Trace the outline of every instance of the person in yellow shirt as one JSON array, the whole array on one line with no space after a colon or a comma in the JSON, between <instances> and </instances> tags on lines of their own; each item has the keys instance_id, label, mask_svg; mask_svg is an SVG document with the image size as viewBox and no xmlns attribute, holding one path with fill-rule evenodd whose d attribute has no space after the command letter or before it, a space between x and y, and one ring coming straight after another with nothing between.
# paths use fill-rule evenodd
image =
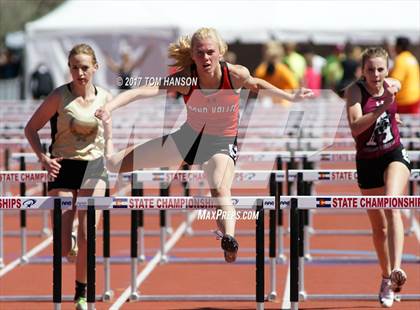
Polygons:
<instances>
[{"instance_id":1,"label":"person in yellow shirt","mask_svg":"<svg viewBox=\"0 0 420 310\"><path fill-rule=\"evenodd\" d=\"M397 55L395 59L394 66L389 76L396 79L401 82L401 89L397 94L396 98L398 113L409 114L413 114L420 113L420 76L419 63L413 54L409 51L410 43L409 39L405 37L398 37L396 41L396 45L395 47Z\"/></svg>"},{"instance_id":2,"label":"person in yellow shirt","mask_svg":"<svg viewBox=\"0 0 420 310\"><path fill-rule=\"evenodd\" d=\"M272 41L266 44L263 48L263 61L256 69L254 73L255 77L258 77L283 90L292 90L298 88L298 82L295 77L292 71L284 64L281 61L284 55L283 49L280 43ZM280 103L285 103L285 101L277 98L273 98L273 102Z\"/></svg>"}]
</instances>

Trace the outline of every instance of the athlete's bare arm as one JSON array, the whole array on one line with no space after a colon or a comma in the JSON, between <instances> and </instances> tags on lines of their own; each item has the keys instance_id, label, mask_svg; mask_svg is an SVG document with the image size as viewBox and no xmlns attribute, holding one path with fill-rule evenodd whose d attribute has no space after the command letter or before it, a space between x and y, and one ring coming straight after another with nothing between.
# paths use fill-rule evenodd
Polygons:
<instances>
[{"instance_id":1,"label":"athlete's bare arm","mask_svg":"<svg viewBox=\"0 0 420 310\"><path fill-rule=\"evenodd\" d=\"M231 75L233 86L236 88L240 88L244 87L254 92L258 92L260 90L266 90L268 95L292 101L308 98L314 96L312 90L302 88L298 90L294 93L289 93L283 90L278 88L264 80L258 78L252 77L249 71L246 67L239 65L234 65L228 64L229 71Z\"/></svg>"},{"instance_id":2,"label":"athlete's bare arm","mask_svg":"<svg viewBox=\"0 0 420 310\"><path fill-rule=\"evenodd\" d=\"M57 112L59 103L61 99L59 92L55 90L47 97L35 112L27 124L25 128L25 135L34 151L45 169L49 172L52 177L56 177L61 167L59 163L61 160L61 158L57 158L51 159L43 150L38 132Z\"/></svg>"}]
</instances>

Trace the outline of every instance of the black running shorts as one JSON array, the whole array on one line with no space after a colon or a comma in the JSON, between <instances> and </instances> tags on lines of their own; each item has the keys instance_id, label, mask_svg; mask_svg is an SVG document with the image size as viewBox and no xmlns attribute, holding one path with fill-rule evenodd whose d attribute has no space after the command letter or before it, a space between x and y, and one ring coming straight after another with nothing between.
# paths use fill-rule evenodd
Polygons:
<instances>
[{"instance_id":1,"label":"black running shorts","mask_svg":"<svg viewBox=\"0 0 420 310\"><path fill-rule=\"evenodd\" d=\"M411 172L411 165L406 151L401 144L398 148L389 152L378 158L368 159L357 159L356 162L359 188L364 189L368 189L381 187L385 185L384 178L384 173L386 169L390 163L395 161L403 163Z\"/></svg>"},{"instance_id":2,"label":"black running shorts","mask_svg":"<svg viewBox=\"0 0 420 310\"><path fill-rule=\"evenodd\" d=\"M209 160L214 154L225 154L232 158L235 164L237 157L237 136L229 137L225 137L203 134L203 132L197 133L185 122L181 127L182 128L169 135L173 138L178 149L185 162L190 165L197 164L201 164Z\"/></svg>"},{"instance_id":3,"label":"black running shorts","mask_svg":"<svg viewBox=\"0 0 420 310\"><path fill-rule=\"evenodd\" d=\"M48 189L72 189L74 190L81 189L84 182L89 179L99 179L104 180L108 185L108 175L104 165L104 161L102 157L97 159L89 161L79 160L64 159L59 162L61 166L59 173L57 177L54 181L48 183Z\"/></svg>"}]
</instances>

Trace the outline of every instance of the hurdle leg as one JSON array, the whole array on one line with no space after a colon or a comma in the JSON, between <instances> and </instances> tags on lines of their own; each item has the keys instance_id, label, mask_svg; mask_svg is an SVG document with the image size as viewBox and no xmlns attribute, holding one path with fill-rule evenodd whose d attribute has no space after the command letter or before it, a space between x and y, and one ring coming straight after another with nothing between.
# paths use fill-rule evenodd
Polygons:
<instances>
[{"instance_id":1,"label":"hurdle leg","mask_svg":"<svg viewBox=\"0 0 420 310\"><path fill-rule=\"evenodd\" d=\"M305 300L307 295L305 291L304 280L304 275L305 253L305 232L306 234L305 227L305 211L308 211L306 210L298 210L299 222L299 251L298 249L299 255L299 296L301 300Z\"/></svg>"},{"instance_id":2,"label":"hurdle leg","mask_svg":"<svg viewBox=\"0 0 420 310\"><path fill-rule=\"evenodd\" d=\"M51 231L49 227L49 218L50 216L48 210L44 210L46 211L43 211L42 218L43 223L42 228L42 233L41 231L42 236L49 236L51 233ZM44 181L43 186L42 195L44 196L48 196L47 185L46 181L45 183Z\"/></svg>"},{"instance_id":3,"label":"hurdle leg","mask_svg":"<svg viewBox=\"0 0 420 310\"><path fill-rule=\"evenodd\" d=\"M168 258L166 254L165 246L167 229L166 228L166 213L168 213L164 210L160 210L160 244L161 258L160 262L162 263L166 263L168 260Z\"/></svg>"},{"instance_id":4,"label":"hurdle leg","mask_svg":"<svg viewBox=\"0 0 420 310\"><path fill-rule=\"evenodd\" d=\"M53 296L54 310L61 310L62 292L62 273L61 236L61 199L54 199L54 204L53 219L54 223L53 228Z\"/></svg>"},{"instance_id":5,"label":"hurdle leg","mask_svg":"<svg viewBox=\"0 0 420 310\"><path fill-rule=\"evenodd\" d=\"M270 222L270 226L269 237L270 235L269 244L270 269L270 292L268 296L268 300L271 301L275 300L277 298L276 275L276 248L275 250L276 240L275 241L276 233L275 231L276 227L276 210L270 210L269 217Z\"/></svg>"},{"instance_id":6,"label":"hurdle leg","mask_svg":"<svg viewBox=\"0 0 420 310\"><path fill-rule=\"evenodd\" d=\"M290 294L291 310L298 310L299 296L299 220L297 200L296 198L291 198L290 221Z\"/></svg>"},{"instance_id":7,"label":"hurdle leg","mask_svg":"<svg viewBox=\"0 0 420 310\"><path fill-rule=\"evenodd\" d=\"M144 220L144 212L143 210L139 210L138 213L138 242L140 246L139 247L138 259L140 262L144 262L146 260L145 251L145 241Z\"/></svg>"},{"instance_id":8,"label":"hurdle leg","mask_svg":"<svg viewBox=\"0 0 420 310\"><path fill-rule=\"evenodd\" d=\"M95 302L96 262L96 215L94 203L94 199L88 199L87 222L87 296L88 310L95 310Z\"/></svg>"},{"instance_id":9,"label":"hurdle leg","mask_svg":"<svg viewBox=\"0 0 420 310\"><path fill-rule=\"evenodd\" d=\"M135 301L139 300L139 294L137 291L137 287L136 283L138 258L137 257L138 238L137 234L138 220L138 211L135 210L131 212L131 232L130 236L131 240L130 254L131 258L131 266L130 271L131 269L131 292L129 298L130 301Z\"/></svg>"},{"instance_id":10,"label":"hurdle leg","mask_svg":"<svg viewBox=\"0 0 420 310\"><path fill-rule=\"evenodd\" d=\"M110 210L103 210L103 245L104 267L104 278L105 278L103 298L104 301L110 301L113 297L113 292L111 288L111 280L110 276L111 272L110 267Z\"/></svg>"},{"instance_id":11,"label":"hurdle leg","mask_svg":"<svg viewBox=\"0 0 420 310\"><path fill-rule=\"evenodd\" d=\"M257 200L257 207L258 217L256 221L256 310L263 310L264 308L265 295L264 290L265 281L264 276L265 255L264 250L264 233L265 235L264 228L264 211L263 204L262 200Z\"/></svg>"},{"instance_id":12,"label":"hurdle leg","mask_svg":"<svg viewBox=\"0 0 420 310\"><path fill-rule=\"evenodd\" d=\"M21 247L21 257L20 259L22 264L28 263L28 259L26 255L27 253L27 238L26 219L26 212L27 211L23 210L21 211L20 212L20 227Z\"/></svg>"},{"instance_id":13,"label":"hurdle leg","mask_svg":"<svg viewBox=\"0 0 420 310\"><path fill-rule=\"evenodd\" d=\"M0 269L4 268L5 264L4 266L3 256L4 258L4 247L3 242L4 234L3 229L4 229L3 225L4 221L3 214L4 211L0 211Z\"/></svg>"}]
</instances>

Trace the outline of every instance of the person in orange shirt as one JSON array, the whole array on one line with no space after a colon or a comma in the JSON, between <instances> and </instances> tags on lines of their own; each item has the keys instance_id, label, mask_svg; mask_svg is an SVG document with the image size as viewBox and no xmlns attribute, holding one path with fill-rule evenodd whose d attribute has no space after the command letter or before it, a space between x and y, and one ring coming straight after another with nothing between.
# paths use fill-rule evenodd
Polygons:
<instances>
[{"instance_id":1,"label":"person in orange shirt","mask_svg":"<svg viewBox=\"0 0 420 310\"><path fill-rule=\"evenodd\" d=\"M389 76L396 79L401 82L401 88L396 97L398 113L409 114L413 114L420 113L420 76L419 63L413 54L409 51L410 43L409 39L405 37L398 37L396 41L396 45L395 47L397 55L395 59L394 66Z\"/></svg>"},{"instance_id":2,"label":"person in orange shirt","mask_svg":"<svg viewBox=\"0 0 420 310\"><path fill-rule=\"evenodd\" d=\"M281 44L272 41L267 43L263 48L263 52L264 56L263 61L256 69L254 73L255 77L262 79L282 90L292 90L298 88L298 82L295 77L292 71L284 64L281 61L284 55L284 52ZM281 99L277 98L273 98L273 102L284 103L285 101Z\"/></svg>"}]
</instances>

